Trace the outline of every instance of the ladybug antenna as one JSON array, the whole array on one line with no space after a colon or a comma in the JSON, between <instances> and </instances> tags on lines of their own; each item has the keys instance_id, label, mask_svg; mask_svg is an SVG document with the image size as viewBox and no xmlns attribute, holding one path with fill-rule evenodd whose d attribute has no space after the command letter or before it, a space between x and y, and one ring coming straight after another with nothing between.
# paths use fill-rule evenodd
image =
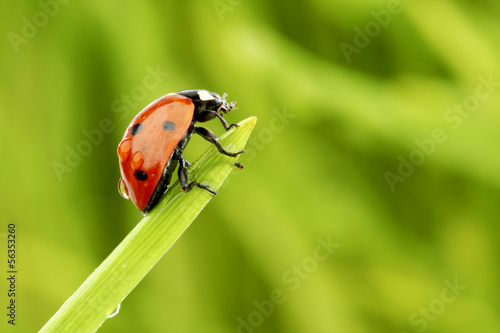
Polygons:
<instances>
[{"instance_id":1,"label":"ladybug antenna","mask_svg":"<svg viewBox=\"0 0 500 333\"><path fill-rule=\"evenodd\" d=\"M230 111L234 109L235 109L235 105L238 103L235 101L228 103L226 100L227 94L223 92L222 99L224 103L219 108L218 113L219 111L219 110L226 114Z\"/></svg>"}]
</instances>

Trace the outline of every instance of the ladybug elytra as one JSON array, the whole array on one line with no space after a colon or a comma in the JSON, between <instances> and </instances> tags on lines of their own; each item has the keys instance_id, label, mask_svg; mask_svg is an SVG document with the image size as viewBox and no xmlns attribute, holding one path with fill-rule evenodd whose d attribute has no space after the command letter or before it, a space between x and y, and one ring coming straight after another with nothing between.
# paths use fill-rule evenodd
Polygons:
<instances>
[{"instance_id":1,"label":"ladybug elytra","mask_svg":"<svg viewBox=\"0 0 500 333\"><path fill-rule=\"evenodd\" d=\"M241 151L234 153L227 152L218 141L217 137L208 129L195 126L197 122L205 122L216 118L220 120L226 130L238 126L234 124L228 125L222 114L234 109L235 102L227 103L224 96L205 90L185 90L174 93L168 94L154 101L145 108L135 117L127 128L117 150L118 154L121 174L118 186L120 194L124 197L131 200L138 209L145 215L157 204L169 186L172 175L178 165L178 177L183 191L187 192L196 186L215 194L208 186L200 184L196 181L188 182L187 169L190 165L181 155L194 132L216 146L220 153L233 157L245 151ZM241 164L235 163L237 167L242 168Z\"/></svg>"}]
</instances>

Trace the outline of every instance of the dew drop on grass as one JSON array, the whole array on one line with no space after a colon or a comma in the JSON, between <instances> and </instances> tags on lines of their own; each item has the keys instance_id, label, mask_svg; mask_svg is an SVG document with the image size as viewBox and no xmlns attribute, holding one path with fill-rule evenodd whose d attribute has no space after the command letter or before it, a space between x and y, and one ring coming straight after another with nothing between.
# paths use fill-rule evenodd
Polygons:
<instances>
[{"instance_id":1,"label":"dew drop on grass","mask_svg":"<svg viewBox=\"0 0 500 333\"><path fill-rule=\"evenodd\" d=\"M121 303L119 304L118 305L114 312L112 313L107 317L108 319L113 317L117 315L119 313L121 305Z\"/></svg>"}]
</instances>

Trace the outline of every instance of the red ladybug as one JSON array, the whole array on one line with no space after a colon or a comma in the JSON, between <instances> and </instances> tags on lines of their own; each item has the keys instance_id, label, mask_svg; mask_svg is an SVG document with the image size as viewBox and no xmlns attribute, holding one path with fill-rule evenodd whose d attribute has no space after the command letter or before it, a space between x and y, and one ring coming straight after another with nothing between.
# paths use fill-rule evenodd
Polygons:
<instances>
[{"instance_id":1,"label":"red ladybug","mask_svg":"<svg viewBox=\"0 0 500 333\"><path fill-rule=\"evenodd\" d=\"M137 208L146 214L156 205L169 186L173 172L179 163L178 174L179 180L183 191L188 192L195 186L205 189L215 195L216 193L206 186L193 181L189 184L186 169L190 164L183 158L182 153L194 132L215 145L220 153L233 157L244 152L231 153L226 151L217 140L218 139L209 129L195 126L196 122L204 122L217 118L221 121L226 130L238 126L234 124L228 125L221 114L233 110L236 102L227 103L224 96L205 90L185 90L175 93L168 94L154 101L145 108L135 117L127 128L117 150L118 154L121 174L118 187L121 195L126 198L131 200ZM241 168L241 163L234 164Z\"/></svg>"}]
</instances>

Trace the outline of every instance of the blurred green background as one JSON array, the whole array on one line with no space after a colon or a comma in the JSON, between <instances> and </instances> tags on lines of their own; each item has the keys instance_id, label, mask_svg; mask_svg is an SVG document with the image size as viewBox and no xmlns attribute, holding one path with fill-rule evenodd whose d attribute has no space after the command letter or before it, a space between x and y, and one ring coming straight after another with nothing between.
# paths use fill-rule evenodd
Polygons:
<instances>
[{"instance_id":1,"label":"blurred green background","mask_svg":"<svg viewBox=\"0 0 500 333\"><path fill-rule=\"evenodd\" d=\"M0 195L2 214L0 237L2 332L36 332L143 217L130 202L121 198L116 189L119 173L116 148L126 127L137 111L164 94L184 89L202 88L228 95L240 108L226 116L230 123L255 115L260 118L241 161L246 169L236 171L184 235L125 300L117 317L107 320L98 332L500 332L500 249L498 244L500 207L499 107L500 103L500 4L493 0L350 1L316 0L307 2L234 0L169 2L67 1L45 0L1 3L0 100L2 173ZM5 236L9 222L18 224L18 315L16 327L6 324L7 288ZM192 162L209 146L201 137L191 140L185 155ZM220 135L225 130L215 121L207 126ZM322 249L322 242L336 245Z\"/></svg>"}]
</instances>

